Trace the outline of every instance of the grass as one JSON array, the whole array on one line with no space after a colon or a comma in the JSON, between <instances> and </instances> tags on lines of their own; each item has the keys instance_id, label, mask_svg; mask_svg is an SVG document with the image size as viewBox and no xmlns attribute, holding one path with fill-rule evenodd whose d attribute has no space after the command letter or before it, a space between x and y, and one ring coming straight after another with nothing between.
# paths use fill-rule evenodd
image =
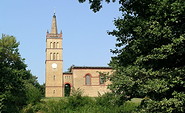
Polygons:
<instances>
[{"instance_id":1,"label":"grass","mask_svg":"<svg viewBox=\"0 0 185 113\"><path fill-rule=\"evenodd\" d=\"M133 98L133 100L132 98L130 102L137 103L139 103L140 104L142 100L142 98Z\"/></svg>"}]
</instances>

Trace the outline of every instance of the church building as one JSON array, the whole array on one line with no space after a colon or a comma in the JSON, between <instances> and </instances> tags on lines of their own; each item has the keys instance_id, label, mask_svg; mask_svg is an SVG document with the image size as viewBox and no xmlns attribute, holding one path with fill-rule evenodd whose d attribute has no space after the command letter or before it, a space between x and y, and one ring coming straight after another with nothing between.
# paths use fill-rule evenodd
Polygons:
<instances>
[{"instance_id":1,"label":"church building","mask_svg":"<svg viewBox=\"0 0 185 113\"><path fill-rule=\"evenodd\" d=\"M58 33L57 29L57 25L56 16L54 13L52 20L51 31L46 33L46 48L45 73L45 79L46 77L45 84L45 96L48 97L62 97L70 95L71 89L73 88L82 90L84 96L88 96L95 97L99 95L97 94L102 94L109 91L107 88L107 85L110 84L110 81L105 81L104 73L105 74L113 72L111 67L104 67L98 66L100 67L82 66L72 66L69 71L70 72L63 72L63 60L62 55L63 51L62 44L62 32Z\"/></svg>"}]
</instances>

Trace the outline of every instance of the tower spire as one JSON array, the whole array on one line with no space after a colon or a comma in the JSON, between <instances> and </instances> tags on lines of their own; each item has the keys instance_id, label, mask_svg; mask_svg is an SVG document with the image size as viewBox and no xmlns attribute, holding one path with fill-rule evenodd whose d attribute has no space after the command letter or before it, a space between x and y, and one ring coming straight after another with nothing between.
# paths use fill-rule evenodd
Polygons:
<instances>
[{"instance_id":1,"label":"tower spire","mask_svg":"<svg viewBox=\"0 0 185 113\"><path fill-rule=\"evenodd\" d=\"M51 32L49 33L54 34L58 34L57 31L57 24L55 12L54 13L52 20Z\"/></svg>"}]
</instances>

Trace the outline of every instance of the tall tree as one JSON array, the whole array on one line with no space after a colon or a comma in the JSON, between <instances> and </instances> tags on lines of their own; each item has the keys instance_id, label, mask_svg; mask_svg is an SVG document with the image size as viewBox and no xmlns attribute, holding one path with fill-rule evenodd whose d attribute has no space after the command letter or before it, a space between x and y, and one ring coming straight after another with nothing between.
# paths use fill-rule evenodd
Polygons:
<instances>
[{"instance_id":1,"label":"tall tree","mask_svg":"<svg viewBox=\"0 0 185 113\"><path fill-rule=\"evenodd\" d=\"M98 12L102 7L102 2L104 1L108 3L112 2L110 1L115 2L116 0L87 0L88 1L89 1L90 6L90 10L91 8L94 12ZM78 0L80 3L84 3L86 0Z\"/></svg>"},{"instance_id":2,"label":"tall tree","mask_svg":"<svg viewBox=\"0 0 185 113\"><path fill-rule=\"evenodd\" d=\"M0 40L0 109L1 112L10 113L14 113L19 112L20 109L25 105L31 102L28 101L31 100L32 102L34 96L30 96L27 92L33 91L34 88L37 83L36 79L34 79L34 78L30 72L31 71L26 70L26 64L24 63L24 59L22 59L18 51L18 48L19 44L16 40L15 37L11 36L3 35L1 39ZM39 93L38 91L35 93ZM30 99L31 97L32 99L32 100Z\"/></svg>"},{"instance_id":3,"label":"tall tree","mask_svg":"<svg viewBox=\"0 0 185 113\"><path fill-rule=\"evenodd\" d=\"M116 45L117 49L111 51L117 55L112 58L110 65L116 70L112 77L111 76L112 85L110 85L110 89L116 94L121 95L129 99L135 97L145 97L140 108L140 112L167 112L165 113L185 112L185 68L185 1L183 0L118 0L121 5L120 10L123 15L119 18L114 21L115 25L117 29L108 33L116 37L117 37L117 44ZM97 11L102 7L101 4L102 0L98 1L94 0L90 0L91 8L95 9L92 11ZM96 3L96 6L92 5ZM86 0L82 0L83 2ZM110 2L109 0L106 1Z\"/></svg>"}]
</instances>

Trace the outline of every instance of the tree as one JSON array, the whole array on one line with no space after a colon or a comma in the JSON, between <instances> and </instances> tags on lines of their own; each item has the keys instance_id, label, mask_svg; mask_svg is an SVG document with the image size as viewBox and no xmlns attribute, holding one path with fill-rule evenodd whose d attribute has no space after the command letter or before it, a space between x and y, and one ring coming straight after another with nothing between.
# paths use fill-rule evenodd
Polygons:
<instances>
[{"instance_id":1,"label":"tree","mask_svg":"<svg viewBox=\"0 0 185 113\"><path fill-rule=\"evenodd\" d=\"M140 112L164 112L168 113L181 112L185 112L185 89L185 48L185 6L185 0L118 0L121 5L120 10L123 15L119 18L114 21L114 23L117 29L108 34L117 37L117 43L116 45L117 49L111 51L117 56L112 57L110 64L115 71L111 78L112 83L109 88L117 95L122 95L126 99L130 99L134 97L145 97L142 103L140 108ZM97 11L96 8L100 9L102 0L98 1L93 0L89 0L92 8L95 7L94 11ZM93 5L97 2L96 6Z\"/></svg>"},{"instance_id":2,"label":"tree","mask_svg":"<svg viewBox=\"0 0 185 113\"><path fill-rule=\"evenodd\" d=\"M38 89L40 90L42 97L45 97L45 84L44 82L41 86L40 83Z\"/></svg>"},{"instance_id":3,"label":"tree","mask_svg":"<svg viewBox=\"0 0 185 113\"><path fill-rule=\"evenodd\" d=\"M91 9L95 12L97 12L102 8L102 4L103 0L89 0L90 8ZM77 0L81 3L83 3L87 0ZM110 3L111 1L111 0L105 0L105 2ZM113 2L117 1L116 0L112 0L112 1Z\"/></svg>"},{"instance_id":4,"label":"tree","mask_svg":"<svg viewBox=\"0 0 185 113\"><path fill-rule=\"evenodd\" d=\"M26 64L24 63L24 59L22 59L18 51L18 48L19 44L13 36L3 35L1 39L0 40L0 84L0 104L1 112L9 113L13 113L19 112L20 109L25 105L31 102L28 102L29 98L30 97L27 92L32 88L33 89L38 82L34 78L28 69L27 71L26 68ZM31 84L32 86L30 89L27 84ZM33 94L32 95L35 93L33 92L32 91Z\"/></svg>"}]
</instances>

